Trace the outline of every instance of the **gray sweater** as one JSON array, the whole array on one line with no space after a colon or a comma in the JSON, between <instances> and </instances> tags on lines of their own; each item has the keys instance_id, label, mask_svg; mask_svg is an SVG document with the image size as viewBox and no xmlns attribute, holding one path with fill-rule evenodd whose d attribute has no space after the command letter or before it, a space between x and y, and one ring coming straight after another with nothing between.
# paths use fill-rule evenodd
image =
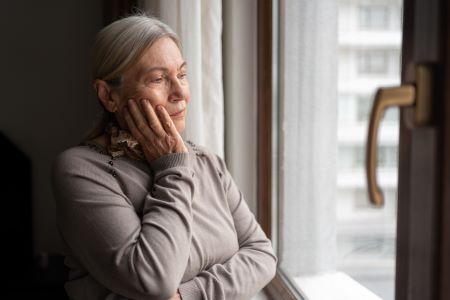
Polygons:
<instances>
[{"instance_id":1,"label":"gray sweater","mask_svg":"<svg viewBox=\"0 0 450 300\"><path fill-rule=\"evenodd\" d=\"M265 286L274 276L277 262L271 244L255 219L228 171L223 160L194 145L187 144L189 153L169 154L149 163L125 157L113 159L99 147L77 146L62 152L54 161L52 173L53 189L56 201L58 227L64 244L65 263L70 270L65 289L71 299L169 299L179 290L183 300L215 299L249 299Z\"/></svg>"}]
</instances>

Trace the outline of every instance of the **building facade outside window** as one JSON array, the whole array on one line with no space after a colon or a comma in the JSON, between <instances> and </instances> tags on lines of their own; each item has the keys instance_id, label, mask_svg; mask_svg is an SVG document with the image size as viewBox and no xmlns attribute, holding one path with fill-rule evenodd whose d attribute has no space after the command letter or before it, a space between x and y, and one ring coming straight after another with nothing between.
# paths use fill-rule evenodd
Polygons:
<instances>
[{"instance_id":1,"label":"building facade outside window","mask_svg":"<svg viewBox=\"0 0 450 300\"><path fill-rule=\"evenodd\" d=\"M358 9L358 16L359 26L361 29L378 30L389 29L389 15L390 11L389 6L385 5L369 4L362 4L364 5L359 5Z\"/></svg>"}]
</instances>

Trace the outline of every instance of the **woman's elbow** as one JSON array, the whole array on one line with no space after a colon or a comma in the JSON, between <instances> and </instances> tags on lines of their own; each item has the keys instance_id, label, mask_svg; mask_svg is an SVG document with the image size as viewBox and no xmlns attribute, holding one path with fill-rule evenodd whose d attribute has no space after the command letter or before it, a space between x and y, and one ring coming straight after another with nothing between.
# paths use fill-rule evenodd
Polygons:
<instances>
[{"instance_id":1,"label":"woman's elbow","mask_svg":"<svg viewBox=\"0 0 450 300\"><path fill-rule=\"evenodd\" d=\"M128 295L131 297L137 299L142 299L166 300L170 299L176 294L178 289L178 285L175 281L171 280L163 280L165 281L154 282L150 285L144 286L140 289L134 293L130 293L135 295L134 296Z\"/></svg>"},{"instance_id":2,"label":"woman's elbow","mask_svg":"<svg viewBox=\"0 0 450 300\"><path fill-rule=\"evenodd\" d=\"M155 273L144 273L138 274L140 284L139 285L139 291L142 296L142 299L153 299L157 300L161 299L166 300L172 298L177 292L180 282L177 278L181 277L174 272L166 271L167 272L162 271Z\"/></svg>"},{"instance_id":3,"label":"woman's elbow","mask_svg":"<svg viewBox=\"0 0 450 300\"><path fill-rule=\"evenodd\" d=\"M268 270L267 274L268 276L269 282L276 276L277 268L277 264L278 260L276 256L275 255L271 255L272 259L271 259L269 264L268 265Z\"/></svg>"},{"instance_id":4,"label":"woman's elbow","mask_svg":"<svg viewBox=\"0 0 450 300\"><path fill-rule=\"evenodd\" d=\"M146 264L140 264L140 267L134 267L132 272L117 272L115 283L111 283L111 288L115 286L119 293L131 299L153 299L157 300L161 299L166 300L172 298L176 293L181 280L181 275L173 270L168 266L165 268L151 268Z\"/></svg>"},{"instance_id":5,"label":"woman's elbow","mask_svg":"<svg viewBox=\"0 0 450 300\"><path fill-rule=\"evenodd\" d=\"M165 281L161 282L161 288L157 296L159 298L149 298L152 299L160 299L164 300L171 299L177 292L179 285L179 283L173 280L163 280Z\"/></svg>"}]
</instances>

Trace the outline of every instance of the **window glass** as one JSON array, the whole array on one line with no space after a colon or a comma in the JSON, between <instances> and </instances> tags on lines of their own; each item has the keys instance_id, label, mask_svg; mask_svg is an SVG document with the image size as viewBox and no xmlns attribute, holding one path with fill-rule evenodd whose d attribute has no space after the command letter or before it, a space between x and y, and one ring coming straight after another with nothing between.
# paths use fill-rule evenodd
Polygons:
<instances>
[{"instance_id":1,"label":"window glass","mask_svg":"<svg viewBox=\"0 0 450 300\"><path fill-rule=\"evenodd\" d=\"M372 100L374 96L375 95L368 94L364 94L362 95L360 94L356 96L357 102L357 118L358 122L366 122L369 118L369 116L372 104Z\"/></svg>"},{"instance_id":2,"label":"window glass","mask_svg":"<svg viewBox=\"0 0 450 300\"><path fill-rule=\"evenodd\" d=\"M385 50L372 49L368 50L364 50L358 51L357 59L358 73L361 74L384 74L388 72L388 51Z\"/></svg>"},{"instance_id":3,"label":"window glass","mask_svg":"<svg viewBox=\"0 0 450 300\"><path fill-rule=\"evenodd\" d=\"M358 13L359 21L359 29L387 29L389 26L389 16L390 10L388 6L384 5L375 5L360 5Z\"/></svg>"},{"instance_id":4,"label":"window glass","mask_svg":"<svg viewBox=\"0 0 450 300\"><path fill-rule=\"evenodd\" d=\"M277 169L276 187L277 227L276 237L280 269L307 299L333 299L337 295L343 299L394 299L397 196L398 110L387 111L380 129L378 148L378 172L386 203L380 209L369 203L366 187L365 161L368 119L377 87L399 85L400 79L401 26L392 24L401 24L399 9L402 2L398 0L315 0L286 0L280 2L279 79L278 120L274 128L277 141L275 157Z\"/></svg>"},{"instance_id":5,"label":"window glass","mask_svg":"<svg viewBox=\"0 0 450 300\"><path fill-rule=\"evenodd\" d=\"M372 106L373 102L374 95L361 94L356 96L356 120L359 122L367 122L369 119ZM392 107L387 109L383 117L383 122L390 122L397 123L398 121L399 111L397 107ZM341 98L339 101L339 107L341 107ZM341 110L338 112L341 113Z\"/></svg>"},{"instance_id":6,"label":"window glass","mask_svg":"<svg viewBox=\"0 0 450 300\"><path fill-rule=\"evenodd\" d=\"M339 122L343 123L344 124L353 122L354 118L354 109L355 111L354 104L354 98L350 95L344 94L344 93L339 95L338 108L338 112Z\"/></svg>"}]
</instances>

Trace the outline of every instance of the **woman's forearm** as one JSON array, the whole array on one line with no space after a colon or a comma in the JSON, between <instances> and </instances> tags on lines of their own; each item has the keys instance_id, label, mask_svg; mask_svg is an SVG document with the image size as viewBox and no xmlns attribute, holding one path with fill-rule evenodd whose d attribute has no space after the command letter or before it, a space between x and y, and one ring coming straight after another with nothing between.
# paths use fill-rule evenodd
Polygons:
<instances>
[{"instance_id":1,"label":"woman's forearm","mask_svg":"<svg viewBox=\"0 0 450 300\"><path fill-rule=\"evenodd\" d=\"M197 300L201 299L206 300L218 300L225 299L244 300L249 299L262 289L275 275L277 260L270 241L262 230L230 174L227 170L223 161L220 158L218 167L223 174L223 186L227 196L227 200L234 224L239 245L239 250L229 260L222 264L215 264L210 268L201 272L193 279L180 285L180 294L184 300Z\"/></svg>"},{"instance_id":2,"label":"woman's forearm","mask_svg":"<svg viewBox=\"0 0 450 300\"><path fill-rule=\"evenodd\" d=\"M155 172L153 188L146 196L142 217L138 216L133 206L123 193L118 182L113 180L109 181L110 174L102 174L103 170L94 170L90 162L75 158L67 154L56 161L53 177L57 200L58 220L61 234L77 258L91 275L104 286L116 293L132 299L168 299L175 294L185 270L189 254L190 241L192 233L192 195L193 191L192 170L187 152L163 157L155 161L154 168Z\"/></svg>"}]
</instances>

